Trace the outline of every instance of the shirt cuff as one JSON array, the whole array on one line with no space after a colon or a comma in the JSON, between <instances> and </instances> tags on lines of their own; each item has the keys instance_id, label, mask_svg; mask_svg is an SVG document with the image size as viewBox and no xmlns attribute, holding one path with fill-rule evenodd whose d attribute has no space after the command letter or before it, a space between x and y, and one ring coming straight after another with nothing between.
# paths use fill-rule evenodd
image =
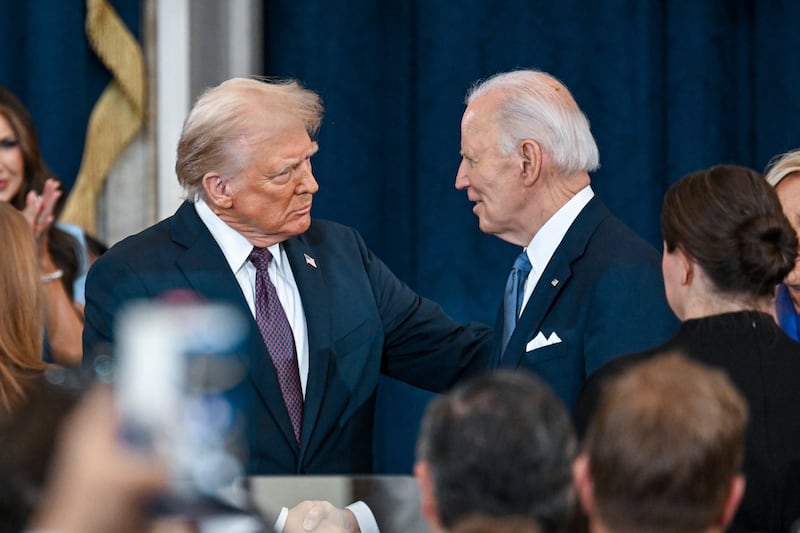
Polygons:
<instances>
[{"instance_id":1,"label":"shirt cuff","mask_svg":"<svg viewBox=\"0 0 800 533\"><path fill-rule=\"evenodd\" d=\"M282 533L286 523L288 516L288 511L289 511L287 507L282 507L279 515L275 522L274 527L274 533Z\"/></svg>"},{"instance_id":2,"label":"shirt cuff","mask_svg":"<svg viewBox=\"0 0 800 533\"><path fill-rule=\"evenodd\" d=\"M359 526L361 533L381 533L376 520L371 510L367 504L362 501L358 501L347 506L346 509L350 510L355 516Z\"/></svg>"}]
</instances>

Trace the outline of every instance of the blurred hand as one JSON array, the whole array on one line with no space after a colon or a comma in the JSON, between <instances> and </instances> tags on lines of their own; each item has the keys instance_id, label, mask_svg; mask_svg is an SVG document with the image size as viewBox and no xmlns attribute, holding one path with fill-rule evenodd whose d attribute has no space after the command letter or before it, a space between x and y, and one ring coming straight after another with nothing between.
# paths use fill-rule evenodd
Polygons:
<instances>
[{"instance_id":1,"label":"blurred hand","mask_svg":"<svg viewBox=\"0 0 800 533\"><path fill-rule=\"evenodd\" d=\"M64 532L85 532L118 531L121 524L133 525L142 520L142 504L149 497L167 488L167 475L165 467L153 457L145 456L127 448L117 438L118 422L110 390L102 386L90 391L73 414L65 421L58 444L53 471L45 492L45 497L33 523L34 528Z\"/></svg>"},{"instance_id":2,"label":"blurred hand","mask_svg":"<svg viewBox=\"0 0 800 533\"><path fill-rule=\"evenodd\" d=\"M289 533L319 532L324 533L360 533L360 529L354 514L346 509L340 509L326 501L304 501L289 510L287 521L283 531Z\"/></svg>"},{"instance_id":3,"label":"blurred hand","mask_svg":"<svg viewBox=\"0 0 800 533\"><path fill-rule=\"evenodd\" d=\"M60 182L54 179L50 178L45 182L42 194L40 195L35 191L29 191L26 197L26 204L22 212L25 217L33 229L34 235L37 239L51 226L54 220L53 214L56 203L62 194Z\"/></svg>"}]
</instances>

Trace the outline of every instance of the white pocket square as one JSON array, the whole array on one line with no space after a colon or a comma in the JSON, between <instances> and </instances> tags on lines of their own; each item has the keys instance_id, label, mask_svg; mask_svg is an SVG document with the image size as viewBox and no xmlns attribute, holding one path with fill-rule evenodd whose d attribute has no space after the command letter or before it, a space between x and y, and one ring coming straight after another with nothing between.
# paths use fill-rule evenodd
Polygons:
<instances>
[{"instance_id":1,"label":"white pocket square","mask_svg":"<svg viewBox=\"0 0 800 533\"><path fill-rule=\"evenodd\" d=\"M549 337L545 337L545 335L540 331L532 340L527 343L526 348L526 353L547 346L557 344L562 342L562 341L555 331L551 333Z\"/></svg>"}]
</instances>

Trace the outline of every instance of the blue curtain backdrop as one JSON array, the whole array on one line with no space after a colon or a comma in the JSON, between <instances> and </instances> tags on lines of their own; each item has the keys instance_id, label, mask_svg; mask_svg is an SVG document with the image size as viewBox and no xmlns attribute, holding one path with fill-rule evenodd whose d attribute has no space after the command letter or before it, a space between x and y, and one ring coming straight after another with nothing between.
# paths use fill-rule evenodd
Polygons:
<instances>
[{"instance_id":1,"label":"blue curtain backdrop","mask_svg":"<svg viewBox=\"0 0 800 533\"><path fill-rule=\"evenodd\" d=\"M71 189L81 162L88 118L96 101L111 78L89 45L84 28L86 12L85 0L0 0L0 48L3 52L3 58L0 62L0 84L14 92L28 108L37 127L43 155L51 169L61 180L65 190ZM141 0L111 0L111 4L134 35L139 38L141 7Z\"/></svg>"},{"instance_id":2,"label":"blue curtain backdrop","mask_svg":"<svg viewBox=\"0 0 800 533\"><path fill-rule=\"evenodd\" d=\"M517 251L493 237L481 234L464 193L453 190L453 181L459 161L459 124L465 91L476 80L500 71L532 67L550 72L565 82L590 120L600 149L602 168L593 175L593 188L619 217L660 248L659 211L664 190L686 172L722 162L742 164L761 170L773 155L800 146L800 69L798 65L800 1L686 0L607 0L602 2L531 0L415 0L397 1L265 0L265 74L296 77L323 95L327 113L319 138L321 150L313 161L320 187L314 215L347 223L359 229L372 249L405 281L422 294L436 300L457 319L493 322L507 273ZM380 389L376 465L380 471L409 472L419 415L430 395L386 379Z\"/></svg>"},{"instance_id":3,"label":"blue curtain backdrop","mask_svg":"<svg viewBox=\"0 0 800 533\"><path fill-rule=\"evenodd\" d=\"M321 188L315 203L315 216L333 219L358 228L372 248L409 286L438 302L457 319L493 322L507 273L517 251L495 238L481 234L464 194L453 189L459 146L459 124L465 90L477 79L515 68L535 67L556 75L568 85L589 118L600 148L602 168L592 176L595 190L621 219L659 247L658 217L664 189L686 172L724 161L762 169L772 155L800 146L800 70L797 61L800 37L793 22L800 18L800 2L789 0L606 0L602 2L485 0L264 0L265 74L296 77L323 95L327 109L314 166ZM0 82L18 94L29 108L38 127L45 159L69 189L82 156L87 116L110 78L88 45L84 32L84 0L0 0L0 51ZM409 472L420 412L431 395L387 379L381 385L376 433L378 471ZM141 0L112 0L112 4L136 37L140 34Z\"/></svg>"}]
</instances>

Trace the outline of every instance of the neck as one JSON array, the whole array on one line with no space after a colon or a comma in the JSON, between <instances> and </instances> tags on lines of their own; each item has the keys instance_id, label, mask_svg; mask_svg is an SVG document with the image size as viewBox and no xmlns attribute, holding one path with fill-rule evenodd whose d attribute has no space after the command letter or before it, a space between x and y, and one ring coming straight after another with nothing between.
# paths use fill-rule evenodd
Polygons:
<instances>
[{"instance_id":1,"label":"neck","mask_svg":"<svg viewBox=\"0 0 800 533\"><path fill-rule=\"evenodd\" d=\"M527 229L528 239L521 245L526 246L547 221L578 193L591 183L587 172L579 172L574 174L555 174L544 176L536 183L541 185L537 190L532 191L536 201L531 203L531 213L525 218L531 222Z\"/></svg>"},{"instance_id":2,"label":"neck","mask_svg":"<svg viewBox=\"0 0 800 533\"><path fill-rule=\"evenodd\" d=\"M684 316L680 319L687 320L701 318L721 314L748 310L769 313L772 306L772 298L768 297L764 297L759 299L751 299L743 297L729 296L717 293L709 297L698 297L690 298L685 307Z\"/></svg>"},{"instance_id":3,"label":"neck","mask_svg":"<svg viewBox=\"0 0 800 533\"><path fill-rule=\"evenodd\" d=\"M242 235L255 247L262 248L266 248L287 239L283 236L275 235L267 235L262 233L251 225L248 224L237 217L229 210L221 210L210 204L208 205L224 223Z\"/></svg>"},{"instance_id":4,"label":"neck","mask_svg":"<svg viewBox=\"0 0 800 533\"><path fill-rule=\"evenodd\" d=\"M621 533L612 528L607 526L598 519L589 517L589 529L590 533ZM721 533L724 529L714 526L705 529L697 531L697 533ZM648 530L652 531L658 531L660 528L656 527ZM633 529L625 531L634 531Z\"/></svg>"}]
</instances>

